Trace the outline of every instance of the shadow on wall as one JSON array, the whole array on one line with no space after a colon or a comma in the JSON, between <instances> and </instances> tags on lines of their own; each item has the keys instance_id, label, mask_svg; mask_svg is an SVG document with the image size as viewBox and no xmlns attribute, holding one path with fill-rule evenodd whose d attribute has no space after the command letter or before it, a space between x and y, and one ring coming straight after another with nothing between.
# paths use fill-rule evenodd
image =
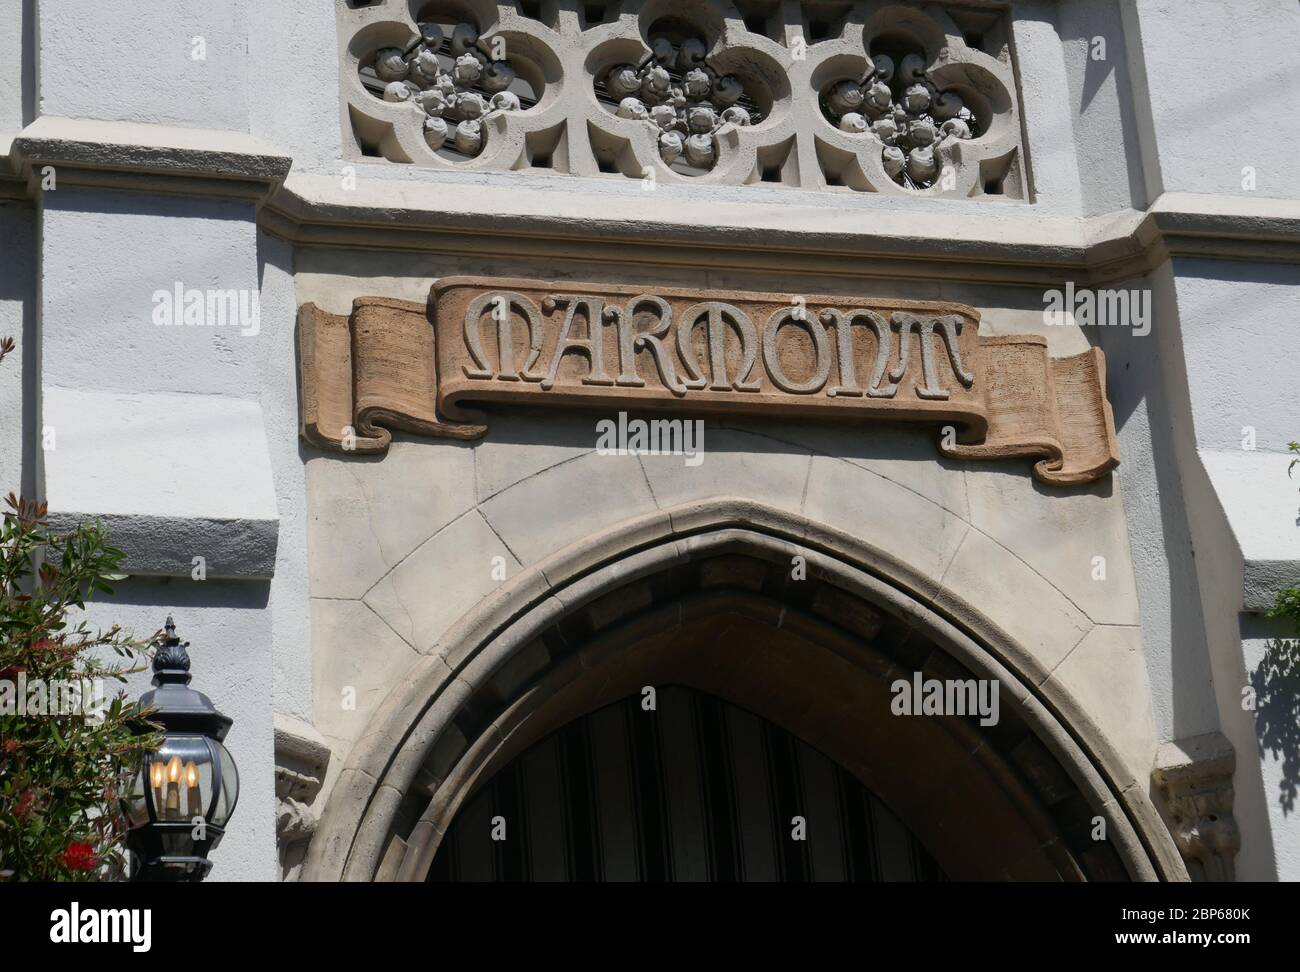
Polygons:
<instances>
[{"instance_id":1,"label":"shadow on wall","mask_svg":"<svg viewBox=\"0 0 1300 972\"><path fill-rule=\"evenodd\" d=\"M1286 815L1295 809L1297 793L1300 788L1300 639L1271 638L1266 642L1263 656L1254 669L1249 672L1249 684L1254 693L1256 733L1262 758L1270 755L1275 763L1281 761L1281 776L1279 781L1278 804Z\"/></svg>"},{"instance_id":2,"label":"shadow on wall","mask_svg":"<svg viewBox=\"0 0 1300 972\"><path fill-rule=\"evenodd\" d=\"M1083 139L1107 118L1107 111L1116 111L1122 155L1105 159L1089 156L1090 165L1082 165L1080 174L1087 202L1094 211L1109 211L1126 205L1144 209L1149 202L1142 169L1142 154L1138 139L1139 123L1134 86L1129 67L1128 37L1119 5L1111 0L1063 3L1054 13L1067 61L1066 79L1077 106L1076 135ZM1145 99L1145 77L1136 80ZM1100 96L1101 100L1095 108L1093 102Z\"/></svg>"}]
</instances>

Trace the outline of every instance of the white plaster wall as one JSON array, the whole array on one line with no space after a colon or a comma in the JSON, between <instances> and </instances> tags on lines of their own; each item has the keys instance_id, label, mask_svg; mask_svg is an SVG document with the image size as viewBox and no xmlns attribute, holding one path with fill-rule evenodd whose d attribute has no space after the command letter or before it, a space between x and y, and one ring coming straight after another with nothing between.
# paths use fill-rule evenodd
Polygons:
<instances>
[{"instance_id":1,"label":"white plaster wall","mask_svg":"<svg viewBox=\"0 0 1300 972\"><path fill-rule=\"evenodd\" d=\"M271 639L270 651L273 663L273 698L275 711L311 721L312 687L309 591L307 568L307 517L304 454L306 450L298 435L298 392L296 380L296 306L292 270L292 247L278 239L259 233L258 244L261 282L262 331L257 341L259 390L265 419L265 436L272 470L279 527L275 573L270 587Z\"/></svg>"},{"instance_id":2,"label":"white plaster wall","mask_svg":"<svg viewBox=\"0 0 1300 972\"><path fill-rule=\"evenodd\" d=\"M184 636L194 642L195 685L236 721L228 744L242 772L242 801L229 835L214 855L214 879L276 879L272 729L273 696L286 713L309 717L311 690L305 550L303 467L299 453L291 248L257 232L246 204L193 201L117 193L67 192L47 196L44 249L45 393L47 400L96 398L126 404L121 416L102 407L77 407L60 419L59 447L47 456L49 494L64 498L64 509L97 513L130 511L163 519L260 517L279 525L274 580L268 582L135 578L119 586L118 598L91 606L93 620L152 632L172 610ZM237 329L156 326L151 319L152 291L178 278L188 287L251 288L260 293L259 331L241 335ZM109 461L94 464L104 475L89 476L87 459L106 442L114 445ZM131 685L132 696L148 682L146 676Z\"/></svg>"},{"instance_id":3,"label":"white plaster wall","mask_svg":"<svg viewBox=\"0 0 1300 972\"><path fill-rule=\"evenodd\" d=\"M238 0L103 0L91 4L75 0L40 0L38 5L41 58L39 74L39 114L152 123L190 127L248 131L250 57L248 39L248 10L267 6ZM202 38L204 58L197 59L195 39Z\"/></svg>"},{"instance_id":4,"label":"white plaster wall","mask_svg":"<svg viewBox=\"0 0 1300 972\"><path fill-rule=\"evenodd\" d=\"M33 108L32 101L34 79L31 38L34 25L33 0L0 0L0 22L6 26L0 33L0 133L19 131L30 118Z\"/></svg>"},{"instance_id":5,"label":"white plaster wall","mask_svg":"<svg viewBox=\"0 0 1300 972\"><path fill-rule=\"evenodd\" d=\"M1294 645L1294 633L1281 622L1269 622L1256 616L1244 622L1242 649L1248 678L1257 695L1257 708L1253 720L1259 748L1261 777L1261 802L1268 807L1269 830L1250 834L1258 845L1253 853L1260 858L1258 873L1269 875L1274 872L1279 881L1300 882L1300 839L1295 826L1300 758L1297 754L1299 727L1296 718L1295 683L1295 651L1286 644ZM1293 673L1291 678L1278 679L1274 673L1278 668Z\"/></svg>"},{"instance_id":6,"label":"white plaster wall","mask_svg":"<svg viewBox=\"0 0 1300 972\"><path fill-rule=\"evenodd\" d=\"M1300 119L1293 110L1300 34L1300 7L1289 0L1243 0L1226 5L1218 0L1130 0L1131 22L1141 35L1132 42L1140 44L1151 123L1156 144L1152 156L1162 191L1238 194L1253 192L1269 197L1296 198L1300 191ZM1256 169L1257 189L1244 188L1242 169L1248 165Z\"/></svg>"},{"instance_id":7,"label":"white plaster wall","mask_svg":"<svg viewBox=\"0 0 1300 972\"><path fill-rule=\"evenodd\" d=\"M1081 213L1092 215L1130 208L1142 208L1148 203L1141 171L1141 148L1138 136L1131 75L1129 43L1117 0L1066 0L1057 5L1056 17L1068 89L1068 104L1073 123L1073 147L1080 186Z\"/></svg>"},{"instance_id":8,"label":"white plaster wall","mask_svg":"<svg viewBox=\"0 0 1300 972\"><path fill-rule=\"evenodd\" d=\"M138 392L159 391L256 399L257 341L234 327L157 326L152 319L155 291L171 291L178 280L188 289L257 288L257 236L253 206L248 203L67 188L44 194L41 273L45 363L43 378L46 385Z\"/></svg>"},{"instance_id":9,"label":"white plaster wall","mask_svg":"<svg viewBox=\"0 0 1300 972\"><path fill-rule=\"evenodd\" d=\"M276 517L263 435L258 378L259 318L256 326L160 326L153 317L155 292L182 289L258 292L257 231L251 204L64 188L46 193L43 200L40 280L42 341L41 386L55 439L45 455L45 484L52 510L61 513L127 513L180 520L188 517L267 524ZM116 462L105 462L105 450L117 449Z\"/></svg>"},{"instance_id":10,"label":"white plaster wall","mask_svg":"<svg viewBox=\"0 0 1300 972\"><path fill-rule=\"evenodd\" d=\"M1039 214L1078 213L1081 207L1079 172L1070 110L1064 110L1071 104L1070 79L1062 53L1061 43L1052 3L1018 5L1013 24L1016 51L1020 67L1020 95L1036 202L1032 209Z\"/></svg>"},{"instance_id":11,"label":"white plaster wall","mask_svg":"<svg viewBox=\"0 0 1300 972\"><path fill-rule=\"evenodd\" d=\"M226 397L155 393L104 392L88 382L86 390L46 386L43 399L44 465L46 496L53 511L180 519L202 516L219 520L275 519L275 507L269 490L270 468L264 450L256 449L263 433L262 411L255 402ZM195 454L201 443L207 462Z\"/></svg>"},{"instance_id":12,"label":"white plaster wall","mask_svg":"<svg viewBox=\"0 0 1300 972\"><path fill-rule=\"evenodd\" d=\"M1175 262L1179 316L1198 449L1241 451L1244 429L1254 429L1257 451L1286 452L1288 442L1300 439L1300 399L1296 395L1296 366L1300 359L1300 267L1183 259Z\"/></svg>"},{"instance_id":13,"label":"white plaster wall","mask_svg":"<svg viewBox=\"0 0 1300 972\"><path fill-rule=\"evenodd\" d=\"M1270 668L1256 670L1258 659L1250 659L1250 646L1242 643L1250 617L1241 614L1241 559L1238 544L1204 468L1193 455L1184 474L1184 494L1187 500L1207 640L1212 668L1220 731L1231 743L1238 759L1233 779L1234 797L1233 812L1242 835L1242 846L1235 863L1237 876L1243 880L1300 880L1300 872L1286 870L1278 849L1300 845L1300 825L1289 812L1287 793L1277 785L1285 775L1295 787L1299 774L1296 732L1278 734L1276 722L1286 712L1281 700L1295 691L1295 679ZM1249 685L1263 698L1264 710L1258 712L1246 708L1244 692ZM1261 731L1271 722L1275 744L1271 754L1261 748ZM1278 753L1285 753L1285 765L1276 765ZM1278 527L1284 529L1293 524L1285 522Z\"/></svg>"},{"instance_id":14,"label":"white plaster wall","mask_svg":"<svg viewBox=\"0 0 1300 972\"><path fill-rule=\"evenodd\" d=\"M294 171L336 172L342 165L337 46L334 0L278 0L273 4L258 3L247 7L249 58L249 132L294 158Z\"/></svg>"},{"instance_id":15,"label":"white plaster wall","mask_svg":"<svg viewBox=\"0 0 1300 972\"><path fill-rule=\"evenodd\" d=\"M1265 527L1257 509L1284 506L1280 453L1298 425L1287 364L1295 358L1295 272L1283 267L1180 259L1154 274L1157 324L1150 344L1128 344L1120 334L1105 336L1123 455L1138 474L1125 488L1160 733L1182 738L1217 729L1229 738L1237 755L1234 812L1244 838L1235 866L1240 879L1296 879L1294 850L1300 839L1285 793L1295 786L1297 739L1276 729L1277 718L1244 712L1240 690L1257 673L1261 642L1242 635L1259 618L1242 614L1244 585L1249 597L1253 556L1277 561L1272 577L1287 582L1285 563L1300 560L1300 531L1287 515ZM1281 0L1254 0L1229 7L1209 1L1134 0L1121 6L1134 96L1130 159L1141 158L1147 199L1166 191L1295 197L1300 124L1281 106L1295 88L1300 9ZM1203 73L1206 46L1232 68L1208 85ZM1240 449L1247 425L1255 431L1257 451ZM1254 171L1254 187L1243 182L1246 166ZM1272 749L1260 742L1272 730Z\"/></svg>"},{"instance_id":16,"label":"white plaster wall","mask_svg":"<svg viewBox=\"0 0 1300 972\"><path fill-rule=\"evenodd\" d=\"M45 453L45 492L57 512L99 515L121 513L133 513L153 524L151 557L190 564L192 555L207 556L222 537L202 532L229 524L261 524L275 538L279 504L294 508L292 478L274 484L268 449L278 445L281 468L286 441L294 434L292 316L284 271L269 267L272 312L255 334L235 327L199 326L159 327L152 321L153 292L181 281L186 288L260 291L258 236L251 204L64 188L45 193L40 248L41 392L46 412L55 418L55 447ZM229 745L242 772L240 806L230 835L214 855L218 879L273 879L277 874L275 853L272 706L274 622L268 582L190 579L188 568L174 578L133 577L120 585L115 599L91 605L90 617L101 626L118 623L143 635L156 630L169 611L194 647L196 686L236 720ZM292 585L294 546L289 543L284 583ZM268 409L276 415L275 433L268 436L263 416ZM278 388L263 395L262 381ZM147 677L130 686L135 695Z\"/></svg>"},{"instance_id":17,"label":"white plaster wall","mask_svg":"<svg viewBox=\"0 0 1300 972\"><path fill-rule=\"evenodd\" d=\"M1138 337L1130 328L1098 328L1094 330L1106 354L1108 387L1115 418L1121 458L1120 476L1141 606L1144 639L1157 728L1162 742L1214 731L1218 723L1209 653L1178 452L1174 439L1182 415L1188 414L1184 389L1169 386L1182 363L1177 340L1178 317L1171 275L1167 272L1123 282L1119 286L1151 289L1154 318L1150 334Z\"/></svg>"},{"instance_id":18,"label":"white plaster wall","mask_svg":"<svg viewBox=\"0 0 1300 972\"><path fill-rule=\"evenodd\" d=\"M24 434L35 422L35 398L31 391L35 363L35 225L33 208L24 204L0 204L0 239L4 240L4 268L0 275L0 338L12 337L17 345L0 366L0 494L30 490L33 469L24 468Z\"/></svg>"},{"instance_id":19,"label":"white plaster wall","mask_svg":"<svg viewBox=\"0 0 1300 972\"><path fill-rule=\"evenodd\" d=\"M1291 511L1266 520L1242 512L1286 491L1283 450L1299 423L1286 365L1297 358L1293 330L1285 321L1294 319L1294 275L1285 269L1180 259L1130 286L1151 286L1155 318L1150 335L1138 338L1128 329L1097 329L1108 357L1108 375L1123 459L1121 474L1138 585L1157 730L1163 742L1220 730L1232 742L1237 758L1234 812L1244 839L1236 864L1238 877L1249 880L1295 879L1290 848L1300 845L1300 836L1285 800L1284 780L1295 781L1296 738L1276 730L1278 711L1255 717L1242 707L1242 689L1255 679L1262 648L1244 642L1243 630L1260 622L1243 613L1243 556L1259 550L1278 560L1300 557L1300 530ZM1257 450L1241 449L1244 426L1256 427ZM1260 739L1272 726L1272 751L1262 752ZM1224 501L1236 504L1231 521Z\"/></svg>"},{"instance_id":20,"label":"white plaster wall","mask_svg":"<svg viewBox=\"0 0 1300 972\"><path fill-rule=\"evenodd\" d=\"M1213 663L1220 724L1237 751L1236 813L1245 835L1238 863L1242 876L1299 880L1295 848L1300 847L1300 820L1294 813L1294 790L1300 783L1300 738L1277 727L1284 712L1280 699L1295 688L1284 671L1259 664L1266 647L1246 634L1261 621L1243 613L1243 561L1268 549L1278 561L1300 561L1300 492L1285 476L1285 444L1300 437L1300 406L1294 398L1294 362L1300 359L1300 338L1295 331L1300 273L1289 267L1252 266L1199 260L1176 260L1174 268L1183 367L1177 377L1185 381L1196 451L1185 449L1183 463L1189 522L1194 537L1206 632ZM1242 505L1242 497L1256 496L1256 505L1272 507L1264 499L1283 490L1290 491L1292 503L1269 519L1242 516L1237 508L1230 519L1225 504ZM1253 711L1243 706L1242 690L1248 685L1272 704ZM1255 449L1243 449L1246 428L1255 430Z\"/></svg>"}]
</instances>

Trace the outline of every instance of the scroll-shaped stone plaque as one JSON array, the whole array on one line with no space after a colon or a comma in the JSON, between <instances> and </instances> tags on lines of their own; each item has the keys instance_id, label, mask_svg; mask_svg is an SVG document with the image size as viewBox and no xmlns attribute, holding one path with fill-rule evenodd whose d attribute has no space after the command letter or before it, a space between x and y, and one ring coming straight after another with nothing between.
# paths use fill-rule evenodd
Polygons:
<instances>
[{"instance_id":1,"label":"scroll-shaped stone plaque","mask_svg":"<svg viewBox=\"0 0 1300 972\"><path fill-rule=\"evenodd\" d=\"M957 430L939 445L947 455L972 459L1033 458L1038 479L1059 485L1095 481L1118 464L1112 412L1105 396L1104 355L1098 350L1052 360L1040 335L979 337L977 311L951 303L551 283L532 280L450 277L435 283L428 306L377 297L357 298L350 317L328 314L308 303L299 313L304 438L324 448L369 453L386 451L394 428L425 435L476 438L488 430L481 404L544 404L612 410L673 410L686 414L760 413L822 419L920 421Z\"/></svg>"}]
</instances>

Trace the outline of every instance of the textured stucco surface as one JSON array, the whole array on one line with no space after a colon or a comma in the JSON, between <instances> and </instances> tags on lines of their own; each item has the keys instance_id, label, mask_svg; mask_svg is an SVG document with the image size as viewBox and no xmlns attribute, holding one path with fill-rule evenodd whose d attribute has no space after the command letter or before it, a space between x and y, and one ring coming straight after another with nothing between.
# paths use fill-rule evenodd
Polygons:
<instances>
[{"instance_id":1,"label":"textured stucco surface","mask_svg":"<svg viewBox=\"0 0 1300 972\"><path fill-rule=\"evenodd\" d=\"M1142 207L1148 202L1142 180L1140 147L1132 98L1133 85L1129 46L1121 15L1121 0L1092 0L1088 3L1060 3L1057 16L1059 37L1068 85L1082 212L1087 215L1109 212L1131 206Z\"/></svg>"},{"instance_id":2,"label":"textured stucco surface","mask_svg":"<svg viewBox=\"0 0 1300 972\"><path fill-rule=\"evenodd\" d=\"M229 326L157 326L152 317L154 292L174 287L259 292L258 237L250 204L65 188L44 195L38 301L42 332L41 400L54 445L45 451L44 491L56 513L103 516L129 546L127 568L135 576L118 586L116 598L90 605L91 620L147 633L156 630L170 611L193 648L198 686L236 721L229 745L242 771L240 805L227 840L214 856L216 879L272 879L276 876L272 739L273 641L305 641L302 630L284 632L296 613L286 606L277 628L270 608L270 577L277 565L279 493L269 456L267 411L273 412L281 467L285 440L293 436L293 374L292 310L285 298L254 335ZM193 557L202 556L213 566L205 580L192 573ZM272 366L267 381L282 391L262 396L263 355ZM292 531L284 559L292 563ZM147 680L141 676L131 687L133 695Z\"/></svg>"},{"instance_id":3,"label":"textured stucco surface","mask_svg":"<svg viewBox=\"0 0 1300 972\"><path fill-rule=\"evenodd\" d=\"M0 133L15 132L31 119L33 112L35 58L32 41L35 20L34 5L30 0L6 0L0 8L7 29L0 36Z\"/></svg>"},{"instance_id":4,"label":"textured stucco surface","mask_svg":"<svg viewBox=\"0 0 1300 972\"><path fill-rule=\"evenodd\" d=\"M198 0L86 3L75 0L44 0L38 5L41 50L62 55L41 58L39 113L56 115L247 131L251 60L248 47L251 5L239 0L210 4Z\"/></svg>"},{"instance_id":5,"label":"textured stucco surface","mask_svg":"<svg viewBox=\"0 0 1300 972\"><path fill-rule=\"evenodd\" d=\"M1182 369L1176 380L1185 382L1195 446L1185 443L1180 454L1207 641L1212 661L1219 725L1238 753L1235 811L1245 834L1238 862L1240 875L1300 880L1293 849L1300 841L1300 823L1282 780L1293 788L1298 778L1295 735L1278 732L1278 696L1293 679L1286 664L1258 669L1259 651L1244 634L1259 622L1259 601L1258 593L1246 604L1247 589L1261 576L1254 564L1265 564L1274 588L1280 581L1273 568L1280 563L1292 564L1285 583L1296 584L1295 562L1300 558L1300 497L1287 473L1286 445L1300 426L1300 406L1289 392L1295 385L1286 365L1300 353L1294 324L1299 276L1292 267L1235 265L1215 261L1177 260L1173 265ZM1243 704L1246 686L1273 699L1272 711Z\"/></svg>"},{"instance_id":6,"label":"textured stucco surface","mask_svg":"<svg viewBox=\"0 0 1300 972\"><path fill-rule=\"evenodd\" d=\"M36 322L35 307L35 222L33 209L23 203L0 204L0 229L5 265L0 275L0 338L12 337L16 346L0 366L0 439L0 467L5 491L22 489L35 470L24 468L24 431L34 427L36 396L31 393L34 375Z\"/></svg>"},{"instance_id":7,"label":"textured stucco surface","mask_svg":"<svg viewBox=\"0 0 1300 972\"><path fill-rule=\"evenodd\" d=\"M159 326L153 319L156 291L173 292L177 281L186 289L257 289L257 235L252 204L77 189L60 189L46 194L43 206L41 280L44 350L43 382L48 386L92 388L137 393L164 392L255 399L257 343L235 326Z\"/></svg>"},{"instance_id":8,"label":"textured stucco surface","mask_svg":"<svg viewBox=\"0 0 1300 972\"><path fill-rule=\"evenodd\" d=\"M1215 0L1132 0L1129 22L1137 28L1155 149L1160 190L1295 197L1300 193L1300 118L1276 108L1294 95L1297 49L1300 45L1300 7L1285 0L1245 0L1226 8ZM1205 58L1196 55L1208 44L1227 55L1233 67L1213 84L1205 84ZM1254 169L1255 188L1243 185L1245 167Z\"/></svg>"},{"instance_id":9,"label":"textured stucco surface","mask_svg":"<svg viewBox=\"0 0 1300 972\"><path fill-rule=\"evenodd\" d=\"M310 613L308 595L306 529L308 514L302 499L305 494L305 472L298 432L298 397L296 385L284 377L296 369L296 305L294 301L291 246L263 233L258 238L262 331L258 343L258 383L265 422L264 433L270 462L278 527L275 565L268 606L272 617L273 701L276 712L309 721L311 706Z\"/></svg>"}]
</instances>

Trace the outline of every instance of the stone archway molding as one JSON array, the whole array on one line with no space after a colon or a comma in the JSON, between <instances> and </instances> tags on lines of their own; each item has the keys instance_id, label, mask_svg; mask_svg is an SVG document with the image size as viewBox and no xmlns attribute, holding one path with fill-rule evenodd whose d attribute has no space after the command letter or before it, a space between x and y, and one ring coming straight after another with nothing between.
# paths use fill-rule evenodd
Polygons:
<instances>
[{"instance_id":1,"label":"stone archway molding","mask_svg":"<svg viewBox=\"0 0 1300 972\"><path fill-rule=\"evenodd\" d=\"M717 498L684 505L631 520L576 543L514 576L454 624L383 702L351 750L326 805L303 871L303 880L375 880L377 875L418 879L409 866L383 860L399 805L440 743L460 734L454 723L464 704L547 627L601 596L699 553L739 547L804 557L810 572L817 571L842 589L917 622L946 651L979 677L997 679L1018 711L1098 813L1107 817L1111 841L1133 880L1188 880L1186 868L1142 781L1134 777L1107 736L1069 694L1049 679L1050 671L972 605L884 551L823 524L748 500ZM482 741L470 738L468 759Z\"/></svg>"}]
</instances>

